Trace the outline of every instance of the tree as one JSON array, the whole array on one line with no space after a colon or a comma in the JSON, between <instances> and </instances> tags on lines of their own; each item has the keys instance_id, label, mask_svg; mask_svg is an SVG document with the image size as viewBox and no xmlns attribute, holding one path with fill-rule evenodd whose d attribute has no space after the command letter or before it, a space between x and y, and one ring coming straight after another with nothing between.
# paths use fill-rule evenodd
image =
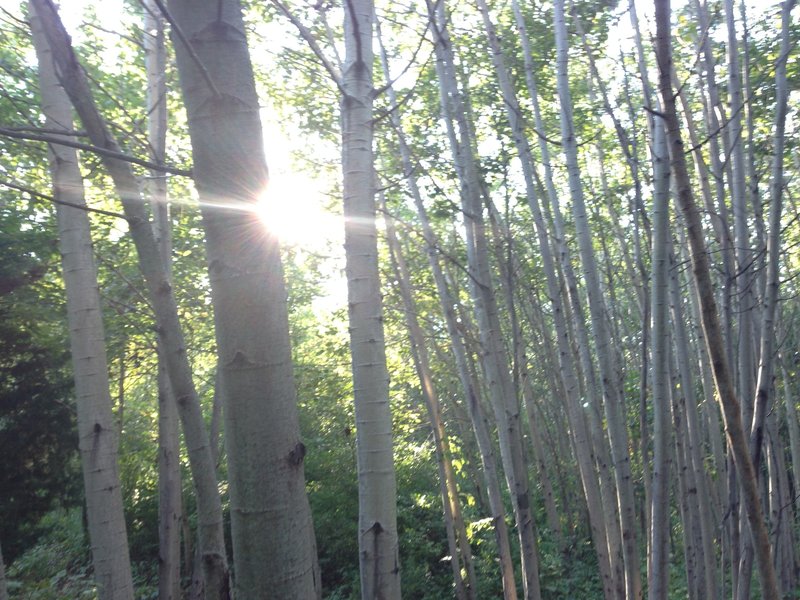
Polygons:
<instances>
[{"instance_id":1,"label":"tree","mask_svg":"<svg viewBox=\"0 0 800 600\"><path fill-rule=\"evenodd\" d=\"M678 200L685 222L691 253L692 267L701 309L702 324L707 350L711 359L718 398L723 412L728 443L741 479L747 516L754 539L756 559L759 567L764 597L770 600L779 598L775 572L771 556L769 538L757 487L755 473L743 427L740 405L735 393L726 355L710 276L707 254L699 215L688 174L676 109L676 99L672 87L672 56L670 30L670 0L657 0L655 4L657 32L656 48L659 71L659 84L672 168L678 195Z\"/></svg>"},{"instance_id":2,"label":"tree","mask_svg":"<svg viewBox=\"0 0 800 600\"><path fill-rule=\"evenodd\" d=\"M200 197L206 238L206 249L214 309L231 497L231 520L235 573L235 595L240 598L314 598L321 594L312 521L306 493L303 463L306 449L300 438L282 263L276 235L263 227L255 209L268 184L257 98L240 5L235 0L203 3L173 0L168 4L173 20L174 45L192 141L195 184Z\"/></svg>"},{"instance_id":3,"label":"tree","mask_svg":"<svg viewBox=\"0 0 800 600\"><path fill-rule=\"evenodd\" d=\"M139 263L147 285L148 298L155 313L158 335L163 348L171 385L176 398L186 440L198 504L198 532L205 584L206 594L225 598L228 594L229 578L222 519L222 509L215 471L198 395L192 377L191 366L187 358L185 341L178 317L177 304L160 254L135 175L129 162L120 159L119 148L95 104L86 76L79 63L54 5L48 0L31 0L41 21L45 37L51 50L59 82L69 97L95 147L100 149L102 159L122 203L131 236L135 244Z\"/></svg>"},{"instance_id":4,"label":"tree","mask_svg":"<svg viewBox=\"0 0 800 600\"><path fill-rule=\"evenodd\" d=\"M378 264L373 144L373 62L372 39L374 8L372 0L354 0L346 3L344 16L345 50L341 81L342 162L345 234L346 273L348 284L348 310L356 424L359 492L359 548L362 598L396 600L401 597L397 531L396 486L392 445L392 419L389 402L380 283Z\"/></svg>"},{"instance_id":5,"label":"tree","mask_svg":"<svg viewBox=\"0 0 800 600\"><path fill-rule=\"evenodd\" d=\"M82 462L89 531L93 554L93 562L99 597L104 600L133 600L134 594L117 459L118 432L113 419L99 293L87 214L84 210L83 184L75 150L54 145L51 149L51 172L55 197L73 205L57 204L63 270L67 298L71 348L77 401L79 446ZM72 130L71 106L56 77L56 64L37 14L37 6L29 4L31 27L39 65L40 90L47 127L59 131Z\"/></svg>"},{"instance_id":6,"label":"tree","mask_svg":"<svg viewBox=\"0 0 800 600\"><path fill-rule=\"evenodd\" d=\"M480 337L481 351L481 365L484 371L497 427L502 462L514 512L522 554L523 587L526 598L537 599L541 597L536 530L536 525L531 515L532 509L527 469L522 442L519 400L516 396L510 376L511 371L504 345L489 261L488 245L484 216L485 204L478 166L475 156L475 141L468 122L464 99L458 85L453 49L449 37L447 13L445 3L427 2L430 26L433 30L442 109L460 187L462 212L464 216L470 294Z\"/></svg>"},{"instance_id":7,"label":"tree","mask_svg":"<svg viewBox=\"0 0 800 600\"><path fill-rule=\"evenodd\" d=\"M159 431L158 476L159 494L159 600L178 600L180 596L180 552L182 509L182 494L180 460L180 426L175 398L171 388L162 344L159 350L158 379ZM148 139L153 162L157 165L165 164L166 139L168 128L166 66L165 21L154 1L144 2L144 28L143 39L147 88ZM150 173L149 189L152 208L154 232L167 275L171 275L172 235L166 175L154 168Z\"/></svg>"}]
</instances>

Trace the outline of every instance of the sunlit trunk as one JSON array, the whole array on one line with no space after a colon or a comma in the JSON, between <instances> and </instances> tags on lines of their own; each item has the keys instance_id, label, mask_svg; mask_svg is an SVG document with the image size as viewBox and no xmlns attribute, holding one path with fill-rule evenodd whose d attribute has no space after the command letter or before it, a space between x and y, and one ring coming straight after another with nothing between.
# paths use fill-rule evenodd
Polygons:
<instances>
[{"instance_id":1,"label":"sunlit trunk","mask_svg":"<svg viewBox=\"0 0 800 600\"><path fill-rule=\"evenodd\" d=\"M84 188L76 151L72 148L52 144L49 151L50 169L55 199L72 205L56 204L63 275L67 301L67 313L74 378L80 454L83 473L87 516L97 594L100 600L133 600L134 594L117 458L119 435L112 408L101 306L88 214L80 207L85 207ZM39 86L46 128L56 131L72 130L72 107L56 76L57 62L43 29L39 6L30 2L31 28L39 66ZM5 591L4 580L0 588Z\"/></svg>"},{"instance_id":2,"label":"sunlit trunk","mask_svg":"<svg viewBox=\"0 0 800 600\"><path fill-rule=\"evenodd\" d=\"M129 163L104 153L100 158L112 179L128 222L129 231L137 251L139 264L147 286L148 297L156 317L156 329L163 348L171 385L177 401L179 414L182 422L197 499L199 536L207 598L228 598L228 571L223 531L222 507L203 417L186 352L186 345L179 320L176 301L158 248L138 182ZM31 0L42 21L45 34L54 56L59 81L69 97L91 142L99 148L118 153L119 148L96 106L85 74L74 53L68 36L50 0Z\"/></svg>"},{"instance_id":3,"label":"sunlit trunk","mask_svg":"<svg viewBox=\"0 0 800 600\"><path fill-rule=\"evenodd\" d=\"M183 32L174 45L188 119L194 161L193 176L202 207L211 293L213 302L230 487L235 594L239 600L273 598L316 598L321 594L312 521L305 489L304 466L305 447L300 439L298 410L292 363L284 277L277 236L259 218L254 207L266 189L267 175L258 102L240 3L235 0L209 1L174 0L169 3L173 19Z\"/></svg>"}]
</instances>

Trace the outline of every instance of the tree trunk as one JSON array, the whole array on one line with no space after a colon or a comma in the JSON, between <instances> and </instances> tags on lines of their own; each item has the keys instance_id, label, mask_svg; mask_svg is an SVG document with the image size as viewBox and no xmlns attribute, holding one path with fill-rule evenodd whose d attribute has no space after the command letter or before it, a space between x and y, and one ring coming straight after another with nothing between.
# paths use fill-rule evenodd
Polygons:
<instances>
[{"instance_id":1,"label":"tree trunk","mask_svg":"<svg viewBox=\"0 0 800 600\"><path fill-rule=\"evenodd\" d=\"M670 0L655 0L657 35L656 44L660 86L673 172L678 192L678 199L686 224L691 254L693 272L700 302L702 322L708 352L711 358L716 388L725 419L725 429L741 482L748 520L753 534L764 600L777 600L779 596L774 568L772 562L768 533L759 497L755 473L743 427L739 402L736 396L725 353L710 273L701 220L690 183L671 82L672 66L672 54L670 34Z\"/></svg>"},{"instance_id":2,"label":"tree trunk","mask_svg":"<svg viewBox=\"0 0 800 600\"><path fill-rule=\"evenodd\" d=\"M5 570L5 565L2 554L2 549L0 546L0 600L8 600L8 594L6 577Z\"/></svg>"},{"instance_id":3,"label":"tree trunk","mask_svg":"<svg viewBox=\"0 0 800 600\"><path fill-rule=\"evenodd\" d=\"M455 304L439 260L436 237L431 226L414 174L415 170L411 155L397 110L393 110L390 114L393 126L397 134L403 168L407 185L415 205L420 222L429 262L436 286L456 366L480 456L498 549L498 558L505 600L516 600L517 596L509 539L494 452L483 411L477 385L470 373L467 356L454 309ZM387 89L391 105L396 108L398 102L392 86ZM393 81L387 69L388 65L384 60L385 80Z\"/></svg>"},{"instance_id":4,"label":"tree trunk","mask_svg":"<svg viewBox=\"0 0 800 600\"><path fill-rule=\"evenodd\" d=\"M424 333L419 323L410 285L410 275L400 248L393 219L388 213L384 202L381 207L386 225L386 235L395 276L402 298L412 351L430 422L439 470L444 517L446 526L457 598L463 600L476 598L477 582L472 555L464 524L455 476L452 465L450 445L442 417L439 398L434 385ZM467 586L461 574L462 561L467 575Z\"/></svg>"},{"instance_id":5,"label":"tree trunk","mask_svg":"<svg viewBox=\"0 0 800 600\"><path fill-rule=\"evenodd\" d=\"M180 550L182 514L179 421L164 359L164 348L159 344L159 359L157 379L159 416L158 421L159 450L158 454L159 520L159 600L180 600ZM151 151L151 160L157 164L164 164L167 127L166 92L166 55L164 21L152 0L147 0L144 5L144 26L143 39L147 85L148 140ZM166 273L171 276L171 233L166 176L162 173L151 169L149 190L154 224L154 231Z\"/></svg>"},{"instance_id":6,"label":"tree trunk","mask_svg":"<svg viewBox=\"0 0 800 600\"><path fill-rule=\"evenodd\" d=\"M236 0L208 1L172 0L169 5L174 21L183 33L174 45L193 148L194 178L202 206L219 359L231 501L231 522L235 575L235 594L239 600L273 598L313 598L321 595L314 534L305 488L304 467L305 447L301 441L289 333L285 282L277 237L257 218L255 203L278 199L262 198L268 181L258 103L240 3Z\"/></svg>"},{"instance_id":7,"label":"tree trunk","mask_svg":"<svg viewBox=\"0 0 800 600\"><path fill-rule=\"evenodd\" d=\"M137 181L129 163L103 154L102 159L120 197L148 290L148 297L155 313L158 335L164 349L170 380L183 426L197 499L199 535L207 597L225 599L229 596L228 571L223 531L222 508L206 430L186 351L186 346L178 317L176 301L165 270ZM88 137L95 146L114 152L120 151L94 103L86 76L77 59L51 0L31 0L41 18L45 34L53 53L59 80L80 117Z\"/></svg>"},{"instance_id":8,"label":"tree trunk","mask_svg":"<svg viewBox=\"0 0 800 600\"><path fill-rule=\"evenodd\" d=\"M669 212L670 178L668 153L663 129L660 125L654 129L654 180L653 219L651 304L653 345L652 350L653 380L652 402L653 408L653 457L649 547L648 552L648 600L666 600L668 594L670 513L669 508L669 473L671 428L670 423L670 390L668 342L669 304L668 284L670 239Z\"/></svg>"},{"instance_id":9,"label":"tree trunk","mask_svg":"<svg viewBox=\"0 0 800 600\"><path fill-rule=\"evenodd\" d=\"M773 142L774 146L769 213L769 229L767 241L767 267L765 297L762 315L760 356L753 416L750 432L750 445L754 466L760 465L764 423L769 407L770 396L774 388L775 325L780 279L780 270L782 199L784 184L784 167L785 125L788 103L788 90L786 74L786 63L790 50L789 30L790 22L790 12L796 0L785 0L782 4L782 30L780 52L776 67L776 103Z\"/></svg>"},{"instance_id":10,"label":"tree trunk","mask_svg":"<svg viewBox=\"0 0 800 600\"><path fill-rule=\"evenodd\" d=\"M561 105L561 119L562 141L569 179L570 195L573 202L573 212L588 300L595 348L600 369L606 418L616 481L625 572L626 595L629 600L638 600L642 595L637 538L633 485L628 447L628 437L624 417L624 403L619 387L613 349L608 335L605 303L600 285L580 176L572 114L572 103L568 77L568 57L567 34L563 0L555 0L554 5L554 21L557 55L557 80L558 94Z\"/></svg>"},{"instance_id":11,"label":"tree trunk","mask_svg":"<svg viewBox=\"0 0 800 600\"><path fill-rule=\"evenodd\" d=\"M466 233L467 255L471 295L481 340L482 360L497 424L501 456L509 489L521 546L523 583L526 598L537 600L541 598L539 582L536 532L532 512L520 425L520 406L513 389L507 355L502 341L498 311L488 260L488 251L483 214L484 210L480 179L475 158L470 129L466 121L461 94L458 89L451 46L448 38L444 2L435 7L428 1L429 18L434 31L442 106L448 126L452 149L461 186L462 208Z\"/></svg>"},{"instance_id":12,"label":"tree trunk","mask_svg":"<svg viewBox=\"0 0 800 600\"><path fill-rule=\"evenodd\" d=\"M685 443L687 462L687 468L691 468L696 492L693 496L696 500L699 530L697 534L701 556L704 578L702 597L708 600L716 600L719 595L716 583L716 558L714 529L712 520L711 497L703 456L702 441L694 386L689 359L689 346L679 286L675 272L676 266L674 259L671 266L670 288L672 320L676 362L680 380L680 393L684 399L684 416L687 434Z\"/></svg>"},{"instance_id":13,"label":"tree trunk","mask_svg":"<svg viewBox=\"0 0 800 600\"><path fill-rule=\"evenodd\" d=\"M345 245L352 366L356 420L359 493L359 549L362 599L367 600L378 598L393 600L401 597L396 511L396 486L392 447L392 419L389 401L375 217L375 189L373 155L373 58L372 41L374 6L372 0L354 0L346 3L344 19L346 52L343 68L341 108Z\"/></svg>"},{"instance_id":14,"label":"tree trunk","mask_svg":"<svg viewBox=\"0 0 800 600\"><path fill-rule=\"evenodd\" d=\"M67 301L67 313L75 386L79 444L83 472L88 524L97 592L99 600L133 600L134 594L122 497L117 460L119 433L113 417L101 305L87 212L78 207L85 206L84 189L76 150L53 144L49 152L51 175L55 198L73 205L57 204L59 242ZM56 77L57 62L43 30L40 6L29 3L30 23L39 66L39 84L46 127L56 131L72 130L72 110L68 99Z\"/></svg>"}]
</instances>

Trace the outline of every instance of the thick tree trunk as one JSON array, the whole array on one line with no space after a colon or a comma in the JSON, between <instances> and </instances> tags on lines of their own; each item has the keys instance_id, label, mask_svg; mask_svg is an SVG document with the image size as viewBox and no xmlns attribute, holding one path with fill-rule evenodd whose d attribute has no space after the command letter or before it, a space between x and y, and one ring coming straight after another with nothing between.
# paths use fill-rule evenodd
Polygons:
<instances>
[{"instance_id":1,"label":"thick tree trunk","mask_svg":"<svg viewBox=\"0 0 800 600\"><path fill-rule=\"evenodd\" d=\"M134 596L126 529L117 460L119 431L114 421L108 376L108 368L99 291L87 212L78 207L85 206L84 189L76 150L54 144L50 148L50 171L56 199L73 205L57 204L59 242L67 301L67 314L75 385L80 456L83 471L89 533L97 592L99 600L133 600ZM39 85L46 128L57 131L72 130L72 108L56 76L57 64L43 29L39 7L30 2L30 23L39 66Z\"/></svg>"},{"instance_id":2,"label":"thick tree trunk","mask_svg":"<svg viewBox=\"0 0 800 600\"><path fill-rule=\"evenodd\" d=\"M346 3L344 17L346 54L343 68L341 109L344 213L345 219L345 243L352 367L356 418L359 495L359 550L362 599L369 600L380 598L399 600L401 595L396 513L396 486L392 447L392 419L389 401L375 217L375 180L373 152L373 59L372 40L374 9L373 0L353 0Z\"/></svg>"},{"instance_id":3,"label":"thick tree trunk","mask_svg":"<svg viewBox=\"0 0 800 600\"><path fill-rule=\"evenodd\" d=\"M231 521L235 574L235 594L239 600L274 598L315 598L321 594L315 542L304 477L305 447L301 441L292 364L284 277L277 237L258 218L254 207L266 190L267 178L258 102L240 4L237 0L205 1L173 0L169 4L173 19L183 34L174 43L193 149L194 177L202 207L219 359L231 501Z\"/></svg>"},{"instance_id":4,"label":"thick tree trunk","mask_svg":"<svg viewBox=\"0 0 800 600\"><path fill-rule=\"evenodd\" d=\"M148 290L148 296L156 316L157 330L169 371L169 376L183 426L197 499L199 535L207 597L225 599L229 595L228 572L223 531L222 509L214 468L199 400L193 381L173 291L169 283L139 187L130 163L102 154L102 159L120 197ZM31 0L42 20L44 31L53 54L59 80L80 117L88 137L95 146L114 152L120 151L94 103L86 76L75 55L68 36L50 0Z\"/></svg>"},{"instance_id":5,"label":"thick tree trunk","mask_svg":"<svg viewBox=\"0 0 800 600\"><path fill-rule=\"evenodd\" d=\"M672 53L670 35L670 0L655 0L657 35L656 46L659 70L660 88L672 164L680 205L686 224L691 253L692 267L700 302L702 322L708 352L711 358L716 387L725 419L725 429L741 482L747 515L753 536L761 580L763 597L767 600L777 600L779 596L774 568L772 562L768 533L760 500L755 473L743 427L741 414L726 356L717 311L700 216L690 183L671 82L672 70Z\"/></svg>"}]
</instances>

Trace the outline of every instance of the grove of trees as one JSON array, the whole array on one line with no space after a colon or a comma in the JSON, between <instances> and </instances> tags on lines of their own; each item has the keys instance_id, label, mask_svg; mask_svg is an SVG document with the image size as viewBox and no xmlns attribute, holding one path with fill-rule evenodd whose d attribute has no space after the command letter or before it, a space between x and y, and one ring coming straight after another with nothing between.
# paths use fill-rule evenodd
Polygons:
<instances>
[{"instance_id":1,"label":"grove of trees","mask_svg":"<svg viewBox=\"0 0 800 600\"><path fill-rule=\"evenodd\" d=\"M131 600L445 599L774 600L800 597L800 72L795 0L607 0L242 1L238 0L4 0L0 6L0 550L0 598Z\"/></svg>"}]
</instances>

